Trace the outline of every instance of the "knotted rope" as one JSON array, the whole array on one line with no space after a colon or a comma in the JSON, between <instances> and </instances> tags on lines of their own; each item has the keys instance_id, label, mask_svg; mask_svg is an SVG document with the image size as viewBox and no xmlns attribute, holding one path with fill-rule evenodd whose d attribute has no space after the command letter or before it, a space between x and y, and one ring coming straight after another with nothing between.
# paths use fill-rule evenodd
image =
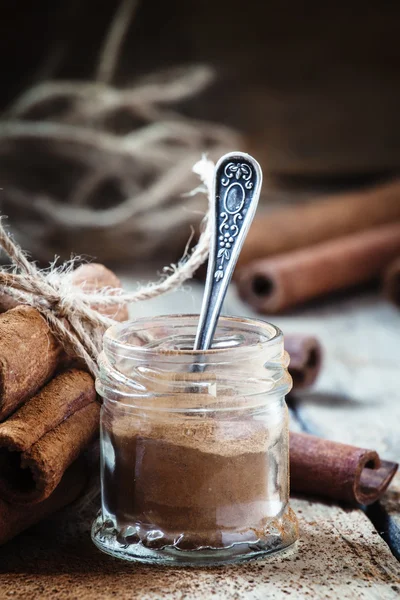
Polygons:
<instances>
[{"instance_id":1,"label":"knotted rope","mask_svg":"<svg viewBox=\"0 0 400 600\"><path fill-rule=\"evenodd\" d=\"M203 231L196 246L189 254L187 250L179 263L165 268L166 275L158 282L131 292L116 288L106 288L96 292L86 293L81 289L72 285L71 276L76 260L71 261L57 268L53 265L50 269L41 270L33 262L29 261L21 248L7 232L0 220L0 246L10 259L12 266L12 271L4 267L0 268L0 291L17 299L20 303L27 304L37 309L46 320L51 330L67 351L84 360L90 372L96 377L98 373L97 359L101 349L103 332L116 321L106 316L93 307L98 305L115 307L116 311L123 304L128 304L155 297L179 287L194 274L208 256L211 234L210 207L204 219ZM210 204L212 179L214 166L212 162L204 158L193 167L193 171L199 175L203 185L193 191L191 195L200 191L207 193Z\"/></svg>"}]
</instances>

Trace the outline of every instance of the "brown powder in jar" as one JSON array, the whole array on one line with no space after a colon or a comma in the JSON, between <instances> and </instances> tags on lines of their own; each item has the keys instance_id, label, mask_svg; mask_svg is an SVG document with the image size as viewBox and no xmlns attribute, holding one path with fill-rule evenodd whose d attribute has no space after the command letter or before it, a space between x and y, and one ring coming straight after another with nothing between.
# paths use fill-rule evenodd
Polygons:
<instances>
[{"instance_id":1,"label":"brown powder in jar","mask_svg":"<svg viewBox=\"0 0 400 600\"><path fill-rule=\"evenodd\" d=\"M268 526L285 506L283 500L287 490L279 487L288 485L287 465L285 461L287 440L287 422L282 422L282 415L273 421L246 416L234 417L186 416L158 412L144 416L126 414L121 410L122 414L105 417L103 425L106 449L113 448L112 457L104 460L104 503L109 513L114 516L119 529L126 530L127 542L141 541L146 547L158 548L171 544L181 549L205 547L221 548L240 542L255 542L268 532ZM278 465L285 473L278 475ZM136 534L129 526L136 524Z\"/></svg>"}]
</instances>

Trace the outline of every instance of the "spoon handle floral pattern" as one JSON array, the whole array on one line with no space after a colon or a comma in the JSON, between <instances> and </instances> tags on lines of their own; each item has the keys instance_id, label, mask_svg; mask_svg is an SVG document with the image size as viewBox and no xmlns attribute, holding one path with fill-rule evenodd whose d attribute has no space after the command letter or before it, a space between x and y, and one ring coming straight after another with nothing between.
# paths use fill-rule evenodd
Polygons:
<instances>
[{"instance_id":1,"label":"spoon handle floral pattern","mask_svg":"<svg viewBox=\"0 0 400 600\"><path fill-rule=\"evenodd\" d=\"M262 171L257 161L248 154L236 152L224 155L218 162L215 168L213 189L215 201L213 234L212 238L204 297L194 348L196 350L207 350L211 345L224 299L237 261L247 233L253 219L258 202L262 183Z\"/></svg>"}]
</instances>

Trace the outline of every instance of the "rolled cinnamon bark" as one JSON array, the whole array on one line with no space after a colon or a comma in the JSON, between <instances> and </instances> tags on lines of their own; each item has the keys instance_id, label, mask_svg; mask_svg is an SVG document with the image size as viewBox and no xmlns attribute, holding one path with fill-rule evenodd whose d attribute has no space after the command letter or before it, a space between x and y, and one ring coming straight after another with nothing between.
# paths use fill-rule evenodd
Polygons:
<instances>
[{"instance_id":1,"label":"rolled cinnamon bark","mask_svg":"<svg viewBox=\"0 0 400 600\"><path fill-rule=\"evenodd\" d=\"M37 523L42 519L46 517L71 503L79 497L84 490L88 480L88 475L86 465L82 459L78 459L68 468L59 484L50 496L43 501L33 505L22 505L14 503L8 503L0 498L0 544L3 544L27 528Z\"/></svg>"},{"instance_id":2,"label":"rolled cinnamon bark","mask_svg":"<svg viewBox=\"0 0 400 600\"><path fill-rule=\"evenodd\" d=\"M71 278L73 285L81 288L88 293L101 290L108 288L121 288L121 282L117 276L103 265L98 263L90 263L79 266L79 268L72 272ZM127 304L122 303L117 306L109 306L102 304L93 305L94 308L103 314L121 322L129 319Z\"/></svg>"},{"instance_id":3,"label":"rolled cinnamon bark","mask_svg":"<svg viewBox=\"0 0 400 600\"><path fill-rule=\"evenodd\" d=\"M400 252L400 222L384 226L293 252L251 263L241 270L237 283L240 296L260 312L269 313L278 313L304 302L331 292L367 282L377 277Z\"/></svg>"},{"instance_id":4,"label":"rolled cinnamon bark","mask_svg":"<svg viewBox=\"0 0 400 600\"><path fill-rule=\"evenodd\" d=\"M21 305L21 303L15 298L6 292L1 292L0 295L0 313L3 313L16 307L17 306Z\"/></svg>"},{"instance_id":5,"label":"rolled cinnamon bark","mask_svg":"<svg viewBox=\"0 0 400 600\"><path fill-rule=\"evenodd\" d=\"M290 472L291 490L300 493L324 496L330 499L351 503L368 505L376 501L388 487L396 472L398 467L397 463L381 460L376 451L358 448L353 446L327 440L310 435L290 432Z\"/></svg>"},{"instance_id":6,"label":"rolled cinnamon bark","mask_svg":"<svg viewBox=\"0 0 400 600\"><path fill-rule=\"evenodd\" d=\"M70 277L72 285L80 287L87 293L100 290L107 288L121 288L121 282L117 276L103 265L98 263L89 263L80 266L69 275L64 275L64 277ZM116 307L99 304L94 306L100 312L118 321L123 321L128 319L128 309L126 304L122 303ZM0 313L3 313L22 304L18 300L5 291L0 293Z\"/></svg>"},{"instance_id":7,"label":"rolled cinnamon bark","mask_svg":"<svg viewBox=\"0 0 400 600\"><path fill-rule=\"evenodd\" d=\"M20 406L25 400L37 392L54 374L61 364L66 365L65 357L60 344L52 334L46 321L35 308L24 306L18 306L0 315L0 421L4 419ZM72 284L80 286L87 292L104 289L105 287L116 288L121 286L119 279L110 271L100 264L88 264L80 267L70 275ZM128 318L127 306L123 304L117 308L98 305L98 310L119 320Z\"/></svg>"},{"instance_id":8,"label":"rolled cinnamon bark","mask_svg":"<svg viewBox=\"0 0 400 600\"><path fill-rule=\"evenodd\" d=\"M400 256L394 261L392 262L384 273L383 286L385 296L390 300L396 305L400 307Z\"/></svg>"},{"instance_id":9,"label":"rolled cinnamon bark","mask_svg":"<svg viewBox=\"0 0 400 600\"><path fill-rule=\"evenodd\" d=\"M58 484L67 468L89 444L94 439L98 432L99 414L100 408L97 402L93 378L87 372L72 369L57 376L4 423L0 424L0 496L7 501L23 504L41 502L50 495Z\"/></svg>"},{"instance_id":10,"label":"rolled cinnamon bark","mask_svg":"<svg viewBox=\"0 0 400 600\"><path fill-rule=\"evenodd\" d=\"M0 420L4 419L24 401L37 391L53 374L57 368L62 352L61 346L52 335L46 322L36 309L26 306L20 306L0 315Z\"/></svg>"},{"instance_id":11,"label":"rolled cinnamon bark","mask_svg":"<svg viewBox=\"0 0 400 600\"><path fill-rule=\"evenodd\" d=\"M300 334L290 334L285 336L285 348L290 357L290 361L288 369L293 381L293 389L302 389L311 386L317 378L321 368L322 358L322 348L320 343L316 337Z\"/></svg>"},{"instance_id":12,"label":"rolled cinnamon bark","mask_svg":"<svg viewBox=\"0 0 400 600\"><path fill-rule=\"evenodd\" d=\"M238 262L238 269L255 260L305 247L381 225L400 221L400 181L396 180L388 183L359 191L332 196L328 198L315 200L302 204L294 205L257 215L250 229Z\"/></svg>"}]
</instances>

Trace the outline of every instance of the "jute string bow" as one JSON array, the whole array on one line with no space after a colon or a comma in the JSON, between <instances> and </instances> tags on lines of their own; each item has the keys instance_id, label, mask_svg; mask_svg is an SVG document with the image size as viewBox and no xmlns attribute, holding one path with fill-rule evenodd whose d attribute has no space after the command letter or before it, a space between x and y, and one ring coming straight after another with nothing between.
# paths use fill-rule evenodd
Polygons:
<instances>
[{"instance_id":1,"label":"jute string bow","mask_svg":"<svg viewBox=\"0 0 400 600\"><path fill-rule=\"evenodd\" d=\"M96 377L98 373L97 359L101 349L103 332L116 321L102 314L92 306L98 305L115 307L116 312L121 304L128 304L152 298L177 288L190 278L208 256L211 233L210 208L204 219L204 228L197 245L189 255L188 251L178 264L165 269L171 273L158 282L141 288L134 292L127 292L121 289L109 288L87 294L83 290L72 286L71 275L74 265L74 260L58 268L54 266L46 270L41 270L32 262L28 260L23 251L13 240L0 222L0 246L10 259L13 269L1 267L0 272L0 291L9 294L20 302L36 308L46 320L52 332L60 341L66 350L83 359L92 375ZM193 167L193 171L198 174L204 184L190 193L207 192L209 200L214 166L212 162L204 158Z\"/></svg>"}]
</instances>

